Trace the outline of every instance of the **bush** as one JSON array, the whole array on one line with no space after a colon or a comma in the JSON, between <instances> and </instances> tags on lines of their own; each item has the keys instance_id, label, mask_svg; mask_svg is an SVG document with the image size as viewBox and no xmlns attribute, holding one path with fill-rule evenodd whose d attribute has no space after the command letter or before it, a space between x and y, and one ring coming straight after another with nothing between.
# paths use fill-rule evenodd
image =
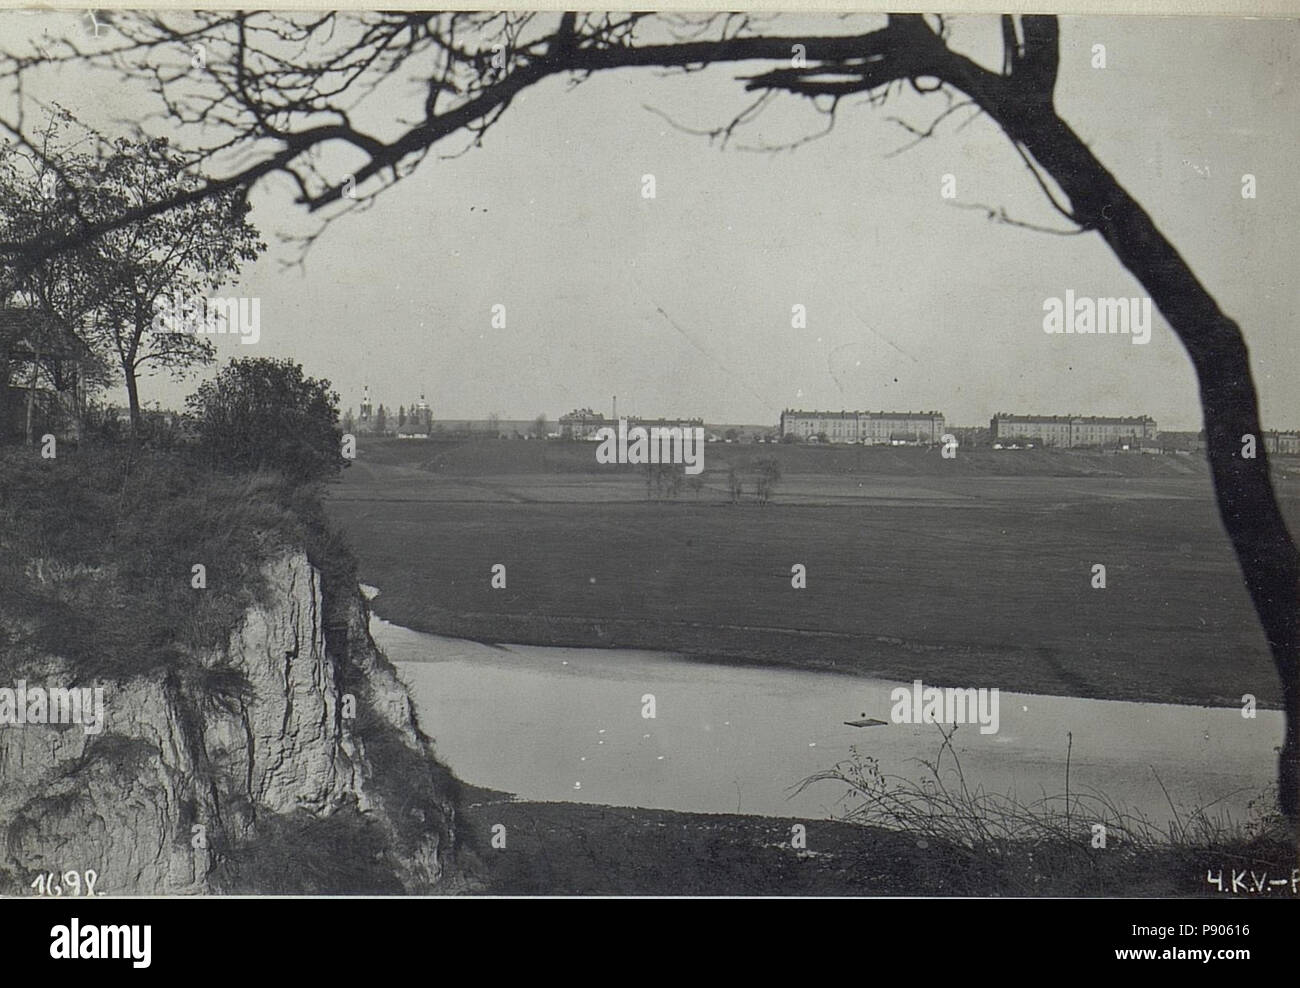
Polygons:
<instances>
[{"instance_id":1,"label":"bush","mask_svg":"<svg viewBox=\"0 0 1300 988\"><path fill-rule=\"evenodd\" d=\"M352 806L319 818L302 809L289 814L261 814L255 834L227 849L212 880L218 891L229 894L330 895L392 895L404 892L381 827Z\"/></svg>"},{"instance_id":2,"label":"bush","mask_svg":"<svg viewBox=\"0 0 1300 988\"><path fill-rule=\"evenodd\" d=\"M187 407L195 419L200 453L216 468L247 472L271 469L282 473L295 485L336 475L348 462L341 454L342 435L338 425L338 395L330 390L330 381L304 378L301 366L287 359L249 358L234 360L212 380L204 383L187 401Z\"/></svg>"}]
</instances>

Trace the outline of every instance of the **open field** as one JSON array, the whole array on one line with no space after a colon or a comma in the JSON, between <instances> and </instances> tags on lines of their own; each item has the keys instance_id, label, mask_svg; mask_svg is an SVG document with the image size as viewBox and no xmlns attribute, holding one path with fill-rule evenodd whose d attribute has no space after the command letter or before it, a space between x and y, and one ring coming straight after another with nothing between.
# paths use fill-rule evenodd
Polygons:
<instances>
[{"instance_id":1,"label":"open field","mask_svg":"<svg viewBox=\"0 0 1300 988\"><path fill-rule=\"evenodd\" d=\"M383 617L414 629L492 641L664 649L725 661L774 663L933 683L1105 698L1236 705L1245 692L1274 707L1280 698L1275 673L1213 504L1204 465L1195 458L1045 451L975 451L944 462L936 450L708 446L704 491L650 501L636 468L597 468L586 444L519 442L444 443L363 443L360 458L332 490L328 510L351 536L363 580L383 589L375 607ZM773 504L726 504L725 475L728 460L778 454L785 474ZM1293 527L1300 517L1294 466L1283 464L1277 483ZM507 589L490 589L490 569L496 562L507 566ZM791 588L791 565L807 567L807 590ZM1090 588L1091 566L1106 565L1107 589Z\"/></svg>"},{"instance_id":2,"label":"open field","mask_svg":"<svg viewBox=\"0 0 1300 988\"><path fill-rule=\"evenodd\" d=\"M1077 450L1065 451L1042 449L997 451L987 448L960 450L956 459L943 460L937 448L840 445L706 443L704 461L708 472L725 474L728 466L761 457L777 457L787 475L828 476L858 474L888 477L1051 476L1205 477L1204 461L1198 456L1121 454ZM486 440L462 441L372 439L362 435L356 468L405 466L449 476L485 476L516 474L576 473L607 476L613 467L594 463L595 442ZM1291 459L1292 471L1300 473L1300 462Z\"/></svg>"}]
</instances>

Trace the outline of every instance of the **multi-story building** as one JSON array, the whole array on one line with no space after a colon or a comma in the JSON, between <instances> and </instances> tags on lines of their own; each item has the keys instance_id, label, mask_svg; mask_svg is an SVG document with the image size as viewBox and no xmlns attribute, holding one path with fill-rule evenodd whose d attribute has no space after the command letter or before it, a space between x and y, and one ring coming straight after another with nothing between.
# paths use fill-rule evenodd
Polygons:
<instances>
[{"instance_id":1,"label":"multi-story building","mask_svg":"<svg viewBox=\"0 0 1300 988\"><path fill-rule=\"evenodd\" d=\"M896 442L938 444L945 430L945 417L938 411L919 412L853 411L830 412L786 410L782 412L780 430L782 437L793 436L802 440L823 436L830 443L852 443L885 444Z\"/></svg>"},{"instance_id":2,"label":"multi-story building","mask_svg":"<svg viewBox=\"0 0 1300 988\"><path fill-rule=\"evenodd\" d=\"M607 419L604 415L589 408L575 410L561 416L558 421L560 436L567 439L592 439L599 429L607 427L617 429L618 419ZM704 424L703 418L646 418L634 416L625 416L628 429L639 426L648 429L653 427L666 428L702 428Z\"/></svg>"},{"instance_id":3,"label":"multi-story building","mask_svg":"<svg viewBox=\"0 0 1300 988\"><path fill-rule=\"evenodd\" d=\"M803 440L824 435L829 442L856 442L858 438L857 412L826 412L791 410L783 410L780 422L782 436L792 435L799 439Z\"/></svg>"},{"instance_id":4,"label":"multi-story building","mask_svg":"<svg viewBox=\"0 0 1300 988\"><path fill-rule=\"evenodd\" d=\"M1150 416L1128 417L1012 415L1000 412L991 418L990 434L992 443L1010 443L1030 441L1046 446L1071 447L1133 445L1156 441L1158 424Z\"/></svg>"},{"instance_id":5,"label":"multi-story building","mask_svg":"<svg viewBox=\"0 0 1300 988\"><path fill-rule=\"evenodd\" d=\"M589 408L575 410L560 417L558 423L562 437L566 439L587 439L594 435L596 431L611 424L602 414Z\"/></svg>"},{"instance_id":6,"label":"multi-story building","mask_svg":"<svg viewBox=\"0 0 1300 988\"><path fill-rule=\"evenodd\" d=\"M880 412L864 412L859 415L859 432L861 441L872 443L903 442L925 444L939 444L945 431L945 417L937 411L915 412Z\"/></svg>"},{"instance_id":7,"label":"multi-story building","mask_svg":"<svg viewBox=\"0 0 1300 988\"><path fill-rule=\"evenodd\" d=\"M1273 430L1264 432L1263 445L1268 453L1286 455L1300 455L1300 432L1294 431L1281 432Z\"/></svg>"}]
</instances>

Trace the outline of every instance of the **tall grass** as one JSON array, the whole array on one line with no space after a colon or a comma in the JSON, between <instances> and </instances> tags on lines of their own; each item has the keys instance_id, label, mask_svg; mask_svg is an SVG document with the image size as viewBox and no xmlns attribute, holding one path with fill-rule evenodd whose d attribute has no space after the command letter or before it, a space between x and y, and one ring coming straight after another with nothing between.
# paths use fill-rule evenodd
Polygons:
<instances>
[{"instance_id":1,"label":"tall grass","mask_svg":"<svg viewBox=\"0 0 1300 988\"><path fill-rule=\"evenodd\" d=\"M261 567L283 549L300 547L346 572L353 564L325 529L316 492L293 487L274 473L233 474L206 468L181 451L142 449L127 444L60 448L57 460L43 461L25 449L0 451L0 666L41 654L60 655L85 677L124 678L191 665L198 654L223 646L251 606L266 602ZM206 588L192 586L194 564L205 567Z\"/></svg>"},{"instance_id":2,"label":"tall grass","mask_svg":"<svg viewBox=\"0 0 1300 988\"><path fill-rule=\"evenodd\" d=\"M228 848L211 878L215 891L228 894L337 895L392 895L404 892L386 834L377 822L350 805L322 818L303 810L281 815L260 814L256 832Z\"/></svg>"},{"instance_id":3,"label":"tall grass","mask_svg":"<svg viewBox=\"0 0 1300 988\"><path fill-rule=\"evenodd\" d=\"M876 758L852 746L850 757L794 786L795 795L816 784L841 784L844 821L901 832L915 838L919 849L933 851L934 884L956 894L1083 895L1210 893L1203 880L1205 867L1246 867L1288 874L1292 865L1288 828L1276 807L1275 791L1265 790L1252 799L1247 819L1236 820L1218 804L1224 800L1188 809L1176 806L1153 768L1153 783L1164 793L1170 817L1162 824L1094 789L1080 791L1069 779L1069 739L1062 792L1027 800L1012 794L989 791L969 781L953 742L958 727L938 725L941 739L935 756L916 760L921 770L917 777L885 773Z\"/></svg>"}]
</instances>

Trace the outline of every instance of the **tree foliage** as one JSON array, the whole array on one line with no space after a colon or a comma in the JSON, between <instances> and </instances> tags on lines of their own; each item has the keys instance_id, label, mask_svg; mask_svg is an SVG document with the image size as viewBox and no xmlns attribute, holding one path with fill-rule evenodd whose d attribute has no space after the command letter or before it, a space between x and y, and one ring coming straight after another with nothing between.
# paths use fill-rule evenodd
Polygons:
<instances>
[{"instance_id":1,"label":"tree foliage","mask_svg":"<svg viewBox=\"0 0 1300 988\"><path fill-rule=\"evenodd\" d=\"M243 262L255 259L266 246L247 219L248 203L234 192L224 192L116 226L95 237L80 237L73 249L38 256L18 258L0 266L0 301L50 316L65 334L83 344L90 353L91 382L100 386L110 383L110 367L115 368L126 388L133 430L142 423L137 378L149 366L177 372L214 360L212 341L159 316L161 304L189 303L235 276ZM138 143L122 138L108 142L63 108L50 112L37 149L15 141L0 147L0 236L22 236L32 242L77 235L89 225L204 184L190 157L174 149L165 138Z\"/></svg>"},{"instance_id":2,"label":"tree foliage","mask_svg":"<svg viewBox=\"0 0 1300 988\"><path fill-rule=\"evenodd\" d=\"M249 203L232 191L187 203L107 233L95 241L97 268L109 292L96 330L117 358L127 389L133 427L139 426L138 375L149 365L175 372L214 360L213 341L195 331L200 325L181 326L182 313L238 274L243 263L254 260L267 247L247 218ZM100 170L102 193L118 212L133 208L155 197L174 195L202 184L188 158L160 138L143 144L119 139Z\"/></svg>"},{"instance_id":3,"label":"tree foliage","mask_svg":"<svg viewBox=\"0 0 1300 988\"><path fill-rule=\"evenodd\" d=\"M312 482L337 474L348 462L341 454L342 433L338 426L338 395L331 390L330 381L305 377L301 366L287 359L242 358L232 360L214 379L203 383L187 400L188 411L195 417L199 450L212 463L233 470L248 472L262 470L278 471L294 483Z\"/></svg>"}]
</instances>

